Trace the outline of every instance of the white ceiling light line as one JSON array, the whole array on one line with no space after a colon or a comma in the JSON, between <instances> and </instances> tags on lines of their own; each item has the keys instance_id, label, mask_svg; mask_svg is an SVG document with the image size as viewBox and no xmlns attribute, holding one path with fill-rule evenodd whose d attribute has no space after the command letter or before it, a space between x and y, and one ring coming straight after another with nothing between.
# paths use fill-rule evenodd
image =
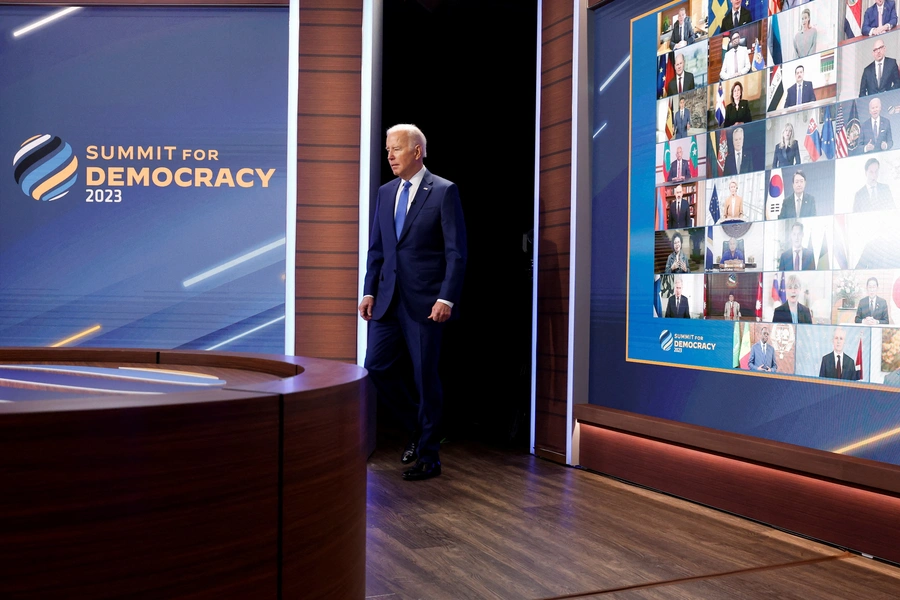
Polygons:
<instances>
[{"instance_id":1,"label":"white ceiling light line","mask_svg":"<svg viewBox=\"0 0 900 600\"><path fill-rule=\"evenodd\" d=\"M13 37L19 37L29 32L44 26L65 16L76 11L81 10L82 7L68 7L39 20L13 32Z\"/></svg>"}]
</instances>

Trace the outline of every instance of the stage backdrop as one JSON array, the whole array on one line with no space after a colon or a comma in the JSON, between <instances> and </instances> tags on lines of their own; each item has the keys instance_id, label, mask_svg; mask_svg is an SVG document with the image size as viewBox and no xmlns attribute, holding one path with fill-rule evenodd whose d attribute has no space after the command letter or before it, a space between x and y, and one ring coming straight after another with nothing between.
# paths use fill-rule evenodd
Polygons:
<instances>
[{"instance_id":1,"label":"stage backdrop","mask_svg":"<svg viewBox=\"0 0 900 600\"><path fill-rule=\"evenodd\" d=\"M7 158L0 182L0 346L62 345L204 349L284 353L288 42L288 8L81 8L30 32L26 27L61 11L58 7L1 6L0 11L0 152Z\"/></svg>"},{"instance_id":2,"label":"stage backdrop","mask_svg":"<svg viewBox=\"0 0 900 600\"><path fill-rule=\"evenodd\" d=\"M791 14L770 15L755 3L745 2L752 21L717 36L723 3L689 0L667 4L616 0L593 11L593 204L590 403L808 447L900 464L900 306L900 244L895 231L900 220L894 197L900 198L900 160L888 134L873 140L866 130L869 117L882 106L880 131L896 120L894 91L862 90L863 69L877 48L869 37L830 32L844 17L836 1L817 2L813 23L829 43L791 54L786 48L806 39L778 28ZM897 48L900 31L878 37L890 51ZM693 27L682 29L674 19L682 6ZM674 78L682 67L689 74L680 92ZM696 60L695 47L708 48L707 60ZM842 357L839 373L834 352Z\"/></svg>"}]
</instances>

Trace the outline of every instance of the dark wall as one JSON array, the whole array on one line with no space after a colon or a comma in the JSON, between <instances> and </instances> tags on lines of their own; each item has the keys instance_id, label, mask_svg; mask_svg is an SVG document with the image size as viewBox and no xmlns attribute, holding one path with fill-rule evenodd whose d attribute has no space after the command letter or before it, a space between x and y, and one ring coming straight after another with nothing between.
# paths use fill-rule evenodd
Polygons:
<instances>
[{"instance_id":1,"label":"dark wall","mask_svg":"<svg viewBox=\"0 0 900 600\"><path fill-rule=\"evenodd\" d=\"M537 4L535 0L384 0L382 128L398 123L413 123L422 129L429 145L425 164L431 171L458 184L466 218L469 258L463 297L458 307L462 318L448 327L443 357L445 392L445 428L448 439L475 436L489 441L527 443L529 405L531 326L531 248L523 252L523 238L533 227L534 147ZM394 178L384 158L381 171L382 184Z\"/></svg>"}]
</instances>

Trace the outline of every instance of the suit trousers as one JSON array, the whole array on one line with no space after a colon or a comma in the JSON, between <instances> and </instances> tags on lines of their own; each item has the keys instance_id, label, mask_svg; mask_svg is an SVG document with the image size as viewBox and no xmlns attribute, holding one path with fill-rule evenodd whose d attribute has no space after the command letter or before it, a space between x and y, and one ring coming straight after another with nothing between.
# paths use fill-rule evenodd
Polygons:
<instances>
[{"instance_id":1,"label":"suit trousers","mask_svg":"<svg viewBox=\"0 0 900 600\"><path fill-rule=\"evenodd\" d=\"M401 423L413 437L418 434L419 460L430 462L438 460L440 437L439 427L442 414L443 393L439 372L440 354L444 325L429 320L423 323L411 317L397 289L390 307L381 319L368 321L368 341L365 366L382 402L399 418Z\"/></svg>"}]
</instances>

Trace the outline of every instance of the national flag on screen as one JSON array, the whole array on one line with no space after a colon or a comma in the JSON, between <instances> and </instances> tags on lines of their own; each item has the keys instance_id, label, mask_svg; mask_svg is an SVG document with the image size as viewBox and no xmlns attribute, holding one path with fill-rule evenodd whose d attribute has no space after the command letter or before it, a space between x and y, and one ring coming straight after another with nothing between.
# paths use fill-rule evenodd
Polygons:
<instances>
[{"instance_id":1,"label":"national flag on screen","mask_svg":"<svg viewBox=\"0 0 900 600\"><path fill-rule=\"evenodd\" d=\"M810 157L810 160L814 162L818 160L822 153L821 139L819 133L815 117L811 117L809 121L804 145L808 152Z\"/></svg>"},{"instance_id":2,"label":"national flag on screen","mask_svg":"<svg viewBox=\"0 0 900 600\"><path fill-rule=\"evenodd\" d=\"M834 259L836 268L843 270L848 269L848 262L846 224L844 215L836 215L833 217L834 243Z\"/></svg>"},{"instance_id":3,"label":"national flag on screen","mask_svg":"<svg viewBox=\"0 0 900 600\"><path fill-rule=\"evenodd\" d=\"M669 171L671 167L671 155L670 144L667 140L664 145L664 171L663 175L665 181L668 181Z\"/></svg>"},{"instance_id":4,"label":"national flag on screen","mask_svg":"<svg viewBox=\"0 0 900 600\"><path fill-rule=\"evenodd\" d=\"M765 220L775 220L779 217L784 198L784 186L782 170L780 168L771 170L767 194Z\"/></svg>"},{"instance_id":5,"label":"national flag on screen","mask_svg":"<svg viewBox=\"0 0 900 600\"><path fill-rule=\"evenodd\" d=\"M835 148L835 156L838 158L843 158L848 156L847 136L844 128L843 107L841 104L837 104L837 111L834 124L835 138L834 144Z\"/></svg>"},{"instance_id":6,"label":"national flag on screen","mask_svg":"<svg viewBox=\"0 0 900 600\"><path fill-rule=\"evenodd\" d=\"M861 127L857 107L855 99L849 103L851 106L848 120L845 126L845 134L848 140L848 150L851 151L855 150L859 142L858 138L851 142L850 141L851 137L849 134L851 130L855 127L858 133Z\"/></svg>"},{"instance_id":7,"label":"national flag on screen","mask_svg":"<svg viewBox=\"0 0 900 600\"><path fill-rule=\"evenodd\" d=\"M761 322L762 318L763 298L763 274L760 272L758 276L758 286L756 304L756 320Z\"/></svg>"},{"instance_id":8,"label":"national flag on screen","mask_svg":"<svg viewBox=\"0 0 900 600\"><path fill-rule=\"evenodd\" d=\"M817 270L830 270L828 254L827 239L825 234L823 231L822 241L817 264Z\"/></svg>"},{"instance_id":9,"label":"national flag on screen","mask_svg":"<svg viewBox=\"0 0 900 600\"><path fill-rule=\"evenodd\" d=\"M695 136L692 139L689 156L690 165L691 177L694 178L698 177L699 161L699 152L697 140Z\"/></svg>"},{"instance_id":10,"label":"national flag on screen","mask_svg":"<svg viewBox=\"0 0 900 600\"><path fill-rule=\"evenodd\" d=\"M740 366L741 338L741 322L734 322L733 343L733 368L737 368Z\"/></svg>"},{"instance_id":11,"label":"national flag on screen","mask_svg":"<svg viewBox=\"0 0 900 600\"><path fill-rule=\"evenodd\" d=\"M721 32L721 24L724 16L729 12L730 2L727 0L711 0L710 3L709 9L712 14L709 17L709 23L708 32L711 37Z\"/></svg>"},{"instance_id":12,"label":"national flag on screen","mask_svg":"<svg viewBox=\"0 0 900 600\"><path fill-rule=\"evenodd\" d=\"M719 82L716 94L715 111L715 118L720 128L724 124L726 110L725 105L725 96L723 84Z\"/></svg>"},{"instance_id":13,"label":"national flag on screen","mask_svg":"<svg viewBox=\"0 0 900 600\"><path fill-rule=\"evenodd\" d=\"M723 129L720 133L718 148L717 158L718 170L720 175L724 175L726 159L729 152L728 139L725 131Z\"/></svg>"},{"instance_id":14,"label":"national flag on screen","mask_svg":"<svg viewBox=\"0 0 900 600\"><path fill-rule=\"evenodd\" d=\"M780 302L784 303L786 301L785 278L784 272L781 272L781 275L779 285L779 296Z\"/></svg>"},{"instance_id":15,"label":"national flag on screen","mask_svg":"<svg viewBox=\"0 0 900 600\"><path fill-rule=\"evenodd\" d=\"M657 275L654 282L654 305L653 303L654 315L656 317L662 317L663 315L661 297L661 276Z\"/></svg>"},{"instance_id":16,"label":"national flag on screen","mask_svg":"<svg viewBox=\"0 0 900 600\"><path fill-rule=\"evenodd\" d=\"M763 71L766 67L766 62L763 56L761 45L758 38L757 38L754 44L753 53L752 71Z\"/></svg>"},{"instance_id":17,"label":"national flag on screen","mask_svg":"<svg viewBox=\"0 0 900 600\"><path fill-rule=\"evenodd\" d=\"M813 257L815 257L815 253L813 243L813 236L811 232L809 235L807 249Z\"/></svg>"},{"instance_id":18,"label":"national flag on screen","mask_svg":"<svg viewBox=\"0 0 900 600\"><path fill-rule=\"evenodd\" d=\"M772 68L767 100L768 111L774 111L780 108L784 97L784 90L782 78L782 66L779 64Z\"/></svg>"},{"instance_id":19,"label":"national flag on screen","mask_svg":"<svg viewBox=\"0 0 900 600\"><path fill-rule=\"evenodd\" d=\"M667 214L666 189L665 187L658 187L657 190L656 215L656 230L662 230L666 229L667 223Z\"/></svg>"},{"instance_id":20,"label":"national flag on screen","mask_svg":"<svg viewBox=\"0 0 900 600\"><path fill-rule=\"evenodd\" d=\"M845 39L851 39L862 35L861 27L862 19L862 0L847 0L846 6L844 26Z\"/></svg>"},{"instance_id":21,"label":"national flag on screen","mask_svg":"<svg viewBox=\"0 0 900 600\"><path fill-rule=\"evenodd\" d=\"M664 77L663 88L665 90L667 89L670 82L674 80L675 76L674 64L675 60L675 56L674 52L669 52L666 58L666 65Z\"/></svg>"},{"instance_id":22,"label":"national flag on screen","mask_svg":"<svg viewBox=\"0 0 900 600\"><path fill-rule=\"evenodd\" d=\"M830 106L826 106L824 110L824 119L822 127L821 144L822 152L827 159L833 159L835 156L834 123L831 117Z\"/></svg>"},{"instance_id":23,"label":"national flag on screen","mask_svg":"<svg viewBox=\"0 0 900 600\"><path fill-rule=\"evenodd\" d=\"M755 22L763 18L768 16L768 8L766 3L755 0L742 0L742 6L750 12L751 17L751 21Z\"/></svg>"},{"instance_id":24,"label":"national flag on screen","mask_svg":"<svg viewBox=\"0 0 900 600\"><path fill-rule=\"evenodd\" d=\"M671 140L675 136L674 120L673 101L673 97L668 100L667 120L666 118L665 132L667 140Z\"/></svg>"},{"instance_id":25,"label":"national flag on screen","mask_svg":"<svg viewBox=\"0 0 900 600\"><path fill-rule=\"evenodd\" d=\"M769 10L769 14L774 15L781 12L782 8L782 0L769 0L768 4Z\"/></svg>"},{"instance_id":26,"label":"national flag on screen","mask_svg":"<svg viewBox=\"0 0 900 600\"><path fill-rule=\"evenodd\" d=\"M743 333L741 341L740 360L740 367L743 369L749 369L749 359L751 350L750 335L750 324L746 321L744 324Z\"/></svg>"},{"instance_id":27,"label":"national flag on screen","mask_svg":"<svg viewBox=\"0 0 900 600\"><path fill-rule=\"evenodd\" d=\"M769 48L768 59L769 66L779 66L779 74L781 70L780 67L783 61L783 57L778 17L771 19L771 30L767 44ZM782 81L779 75L778 84Z\"/></svg>"},{"instance_id":28,"label":"national flag on screen","mask_svg":"<svg viewBox=\"0 0 900 600\"><path fill-rule=\"evenodd\" d=\"M863 361L863 350L862 335L859 340L857 353L856 360L856 380L864 380L864 373L862 365Z\"/></svg>"},{"instance_id":29,"label":"national flag on screen","mask_svg":"<svg viewBox=\"0 0 900 600\"><path fill-rule=\"evenodd\" d=\"M719 202L718 198L716 185L714 183L709 204L709 213L713 223L717 223L720 217Z\"/></svg>"},{"instance_id":30,"label":"national flag on screen","mask_svg":"<svg viewBox=\"0 0 900 600\"><path fill-rule=\"evenodd\" d=\"M666 93L666 87L665 87L668 56L664 54L658 57L658 70L657 93L657 97L660 98L664 97Z\"/></svg>"},{"instance_id":31,"label":"national flag on screen","mask_svg":"<svg viewBox=\"0 0 900 600\"><path fill-rule=\"evenodd\" d=\"M713 251L713 226L707 226L706 243L706 269L710 271L713 267L714 262Z\"/></svg>"},{"instance_id":32,"label":"national flag on screen","mask_svg":"<svg viewBox=\"0 0 900 600\"><path fill-rule=\"evenodd\" d=\"M779 292L778 279L778 275L777 272L773 279L772 283L771 296L772 300L779 302L781 301L781 297Z\"/></svg>"}]
</instances>

